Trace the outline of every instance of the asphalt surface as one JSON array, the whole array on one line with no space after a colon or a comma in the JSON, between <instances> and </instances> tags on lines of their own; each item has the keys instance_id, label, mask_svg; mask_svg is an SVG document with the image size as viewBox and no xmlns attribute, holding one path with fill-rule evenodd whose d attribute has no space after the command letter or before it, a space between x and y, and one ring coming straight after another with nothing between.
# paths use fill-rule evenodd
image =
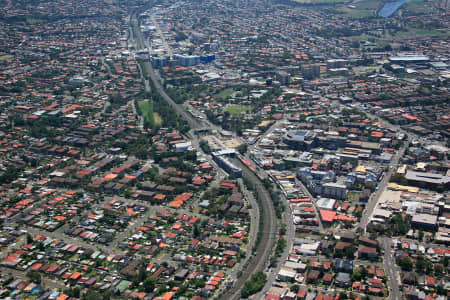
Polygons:
<instances>
[{"instance_id":1,"label":"asphalt surface","mask_svg":"<svg viewBox=\"0 0 450 300\"><path fill-rule=\"evenodd\" d=\"M276 267L267 270L268 274L267 273L268 278L263 290L256 294L255 299L263 298L266 293L271 288L273 284L276 280L279 272L285 261L286 261L293 246L296 230L293 219L293 215L290 208L288 199L282 195L281 191L277 191L281 196L281 201L285 204L285 209L283 219L284 224L286 224L286 233L283 237L286 241L286 246L283 252L280 256L277 263Z\"/></svg>"},{"instance_id":2,"label":"asphalt surface","mask_svg":"<svg viewBox=\"0 0 450 300\"><path fill-rule=\"evenodd\" d=\"M271 197L269 193L265 188L257 176L236 159L233 160L234 164L242 168L243 173L243 177L247 179L254 186L259 199L260 199L260 215L262 216L263 220L262 228L258 229L262 231L261 239L257 247L255 256L250 260L248 270L243 271L241 277L239 277L232 288L221 298L224 299L240 299L240 291L245 282L255 273L259 271L263 271L271 256L273 247L278 238L277 225L277 219Z\"/></svg>"},{"instance_id":3,"label":"asphalt surface","mask_svg":"<svg viewBox=\"0 0 450 300\"><path fill-rule=\"evenodd\" d=\"M162 31L154 15L152 15L151 18L152 21L154 26L155 26L158 33L166 49L167 53L168 53L170 58L173 58L173 53L171 48L168 44Z\"/></svg>"},{"instance_id":4,"label":"asphalt surface","mask_svg":"<svg viewBox=\"0 0 450 300\"><path fill-rule=\"evenodd\" d=\"M299 185L308 198L312 199L311 200L312 205L313 203L315 210L314 208L316 218L318 221L319 228L320 232L324 232L325 230L321 219L319 213L319 209L317 206L316 202L316 198L311 194L306 186L296 177L295 180L296 184Z\"/></svg>"},{"instance_id":5,"label":"asphalt surface","mask_svg":"<svg viewBox=\"0 0 450 300\"><path fill-rule=\"evenodd\" d=\"M0 267L0 273L3 274L10 274L16 278L18 278L22 280L28 281L31 280L27 277L25 272L14 269L12 269L4 267ZM62 284L42 276L41 279L41 284L45 287L57 290L60 289L65 291L68 287Z\"/></svg>"},{"instance_id":6,"label":"asphalt surface","mask_svg":"<svg viewBox=\"0 0 450 300\"><path fill-rule=\"evenodd\" d=\"M391 243L391 239L387 237L383 237L381 241L382 245L384 249L384 258L383 260L384 268L387 272L388 279L387 284L388 282L390 297L394 300L401 299L401 294L399 291L399 280L398 282L399 277L398 268L395 264L392 253L390 243Z\"/></svg>"},{"instance_id":7,"label":"asphalt surface","mask_svg":"<svg viewBox=\"0 0 450 300\"><path fill-rule=\"evenodd\" d=\"M153 68L148 59L142 62L149 76L155 87L161 96L174 110L177 114L187 121L190 127L194 129L199 129L204 127L187 112L180 106L171 99L166 93L160 83L157 77ZM134 29L136 41L136 49L139 50L145 48L144 39L140 30L138 24L135 14L132 17L132 22Z\"/></svg>"},{"instance_id":8,"label":"asphalt surface","mask_svg":"<svg viewBox=\"0 0 450 300\"><path fill-rule=\"evenodd\" d=\"M105 253L110 253L111 249L108 247L97 244L99 243L93 244L89 243L79 238L74 238L69 236L62 233L54 232L49 232L41 229L37 229L29 226L23 226L23 229L30 233L34 236L38 235L42 235L50 238L63 241L70 244L78 245L85 248L92 249L97 249L102 251ZM116 254L120 254L121 252L114 249L111 250Z\"/></svg>"},{"instance_id":9,"label":"asphalt surface","mask_svg":"<svg viewBox=\"0 0 450 300\"><path fill-rule=\"evenodd\" d=\"M226 299L240 299L240 292L245 282L249 279L252 274L259 271L263 271L265 266L268 262L277 238L277 220L272 200L269 193L265 188L259 178L237 160L235 160L236 165L240 166L243 170L243 177L247 179L256 189L259 199L261 199L260 206L260 212L264 219L262 231L262 237L256 251L256 255L252 258L246 271L242 273L241 277L234 282L233 287L221 298ZM177 114L187 121L192 129L218 129L207 122L205 126L191 116L186 110L176 103L166 94L157 77L150 63L147 59L143 64L147 71L156 89L162 97L174 110ZM132 15L132 22L135 32L135 37L137 42L136 49L142 49L144 44L144 40L137 23L136 16Z\"/></svg>"},{"instance_id":10,"label":"asphalt surface","mask_svg":"<svg viewBox=\"0 0 450 300\"><path fill-rule=\"evenodd\" d=\"M396 171L400 158L402 158L406 149L411 141L411 136L408 139L399 150L393 157L389 165L389 169L384 175L382 181L378 184L377 189L370 197L363 215L360 220L360 222L357 227L362 228L365 232L367 224L370 222L370 218L377 204L380 197L387 186L391 177L392 173Z\"/></svg>"}]
</instances>

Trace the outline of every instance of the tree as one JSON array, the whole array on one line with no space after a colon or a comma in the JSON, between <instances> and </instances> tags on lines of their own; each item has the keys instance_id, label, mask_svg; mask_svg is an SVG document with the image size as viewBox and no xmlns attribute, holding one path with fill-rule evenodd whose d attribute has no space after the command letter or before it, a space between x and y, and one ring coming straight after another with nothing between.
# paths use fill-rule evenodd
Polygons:
<instances>
[{"instance_id":1,"label":"tree","mask_svg":"<svg viewBox=\"0 0 450 300\"><path fill-rule=\"evenodd\" d=\"M362 266L361 269L361 273L362 279L366 279L368 276L368 271L366 267L364 266Z\"/></svg>"},{"instance_id":2,"label":"tree","mask_svg":"<svg viewBox=\"0 0 450 300\"><path fill-rule=\"evenodd\" d=\"M28 232L26 236L27 242L29 244L33 242L33 238L32 237Z\"/></svg>"},{"instance_id":3,"label":"tree","mask_svg":"<svg viewBox=\"0 0 450 300\"><path fill-rule=\"evenodd\" d=\"M446 256L447 257L443 257L440 262L445 266L443 267L448 267L450 258Z\"/></svg>"},{"instance_id":4,"label":"tree","mask_svg":"<svg viewBox=\"0 0 450 300\"><path fill-rule=\"evenodd\" d=\"M267 278L265 274L261 271L259 271L251 276L251 278L245 282L244 286L241 292L241 296L244 298L248 298L249 296L254 294L261 290L263 288Z\"/></svg>"},{"instance_id":5,"label":"tree","mask_svg":"<svg viewBox=\"0 0 450 300\"><path fill-rule=\"evenodd\" d=\"M426 261L425 264L426 273L429 274L431 274L432 273L434 268L434 264L430 261Z\"/></svg>"},{"instance_id":6,"label":"tree","mask_svg":"<svg viewBox=\"0 0 450 300\"><path fill-rule=\"evenodd\" d=\"M352 281L360 281L362 279L362 275L360 270L361 269L357 268L353 271L352 277Z\"/></svg>"},{"instance_id":7,"label":"tree","mask_svg":"<svg viewBox=\"0 0 450 300\"><path fill-rule=\"evenodd\" d=\"M65 294L70 297L76 298L80 298L80 296L81 288L79 287L75 287L64 291L64 295Z\"/></svg>"},{"instance_id":8,"label":"tree","mask_svg":"<svg viewBox=\"0 0 450 300\"><path fill-rule=\"evenodd\" d=\"M408 257L404 257L400 259L398 265L403 269L401 270L407 271L411 271L413 267L413 264L410 258Z\"/></svg>"},{"instance_id":9,"label":"tree","mask_svg":"<svg viewBox=\"0 0 450 300\"><path fill-rule=\"evenodd\" d=\"M176 37L175 35L175 40L178 42L188 39L187 38L186 34L182 33L184 32L177 32Z\"/></svg>"},{"instance_id":10,"label":"tree","mask_svg":"<svg viewBox=\"0 0 450 300\"><path fill-rule=\"evenodd\" d=\"M242 144L237 147L237 148L240 154L242 154L242 155L247 152L247 146L248 148L247 144Z\"/></svg>"},{"instance_id":11,"label":"tree","mask_svg":"<svg viewBox=\"0 0 450 300\"><path fill-rule=\"evenodd\" d=\"M434 272L436 276L440 276L442 275L444 271L444 266L443 268L442 264L436 264L434 270Z\"/></svg>"},{"instance_id":12,"label":"tree","mask_svg":"<svg viewBox=\"0 0 450 300\"><path fill-rule=\"evenodd\" d=\"M419 256L416 261L416 264L415 265L417 270L419 271L423 271L425 268L425 261L422 255L419 255Z\"/></svg>"},{"instance_id":13,"label":"tree","mask_svg":"<svg viewBox=\"0 0 450 300\"><path fill-rule=\"evenodd\" d=\"M438 285L436 289L436 292L440 295L444 295L449 291L442 286L443 285Z\"/></svg>"},{"instance_id":14,"label":"tree","mask_svg":"<svg viewBox=\"0 0 450 300\"><path fill-rule=\"evenodd\" d=\"M353 259L354 258L354 254L356 251L356 250L355 246L351 245L350 247L346 247L343 252L344 252L344 256L345 256L350 259Z\"/></svg>"},{"instance_id":15,"label":"tree","mask_svg":"<svg viewBox=\"0 0 450 300\"><path fill-rule=\"evenodd\" d=\"M193 235L195 238L199 236L201 232L199 227L199 223L198 221L194 223L193 228Z\"/></svg>"},{"instance_id":16,"label":"tree","mask_svg":"<svg viewBox=\"0 0 450 300\"><path fill-rule=\"evenodd\" d=\"M344 293L340 293L339 296L339 298L337 299L342 300L347 300L348 298L348 296Z\"/></svg>"},{"instance_id":17,"label":"tree","mask_svg":"<svg viewBox=\"0 0 450 300\"><path fill-rule=\"evenodd\" d=\"M20 174L18 169L12 166L8 166L4 172L0 175L0 185L10 183L15 180L17 179Z\"/></svg>"},{"instance_id":18,"label":"tree","mask_svg":"<svg viewBox=\"0 0 450 300\"><path fill-rule=\"evenodd\" d=\"M279 230L279 234L281 235L285 235L287 231L287 230L286 226L287 227L285 223L282 223Z\"/></svg>"},{"instance_id":19,"label":"tree","mask_svg":"<svg viewBox=\"0 0 450 300\"><path fill-rule=\"evenodd\" d=\"M297 293L298 292L300 288L299 285L295 284L292 286L291 286L290 290L295 293Z\"/></svg>"},{"instance_id":20,"label":"tree","mask_svg":"<svg viewBox=\"0 0 450 300\"><path fill-rule=\"evenodd\" d=\"M394 235L403 235L407 233L410 229L411 227L409 219L407 216L395 215L395 216L391 218L390 222L391 226L390 227Z\"/></svg>"},{"instance_id":21,"label":"tree","mask_svg":"<svg viewBox=\"0 0 450 300\"><path fill-rule=\"evenodd\" d=\"M82 299L87 300L97 300L104 299L100 293L96 291L90 290L82 297Z\"/></svg>"},{"instance_id":22,"label":"tree","mask_svg":"<svg viewBox=\"0 0 450 300\"><path fill-rule=\"evenodd\" d=\"M144 280L143 285L144 291L148 293L153 291L155 287L156 280L151 277L148 277Z\"/></svg>"},{"instance_id":23,"label":"tree","mask_svg":"<svg viewBox=\"0 0 450 300\"><path fill-rule=\"evenodd\" d=\"M420 242L421 240L422 242L424 235L424 234L423 230L419 230L418 238Z\"/></svg>"},{"instance_id":24,"label":"tree","mask_svg":"<svg viewBox=\"0 0 450 300\"><path fill-rule=\"evenodd\" d=\"M39 272L35 270L31 270L27 273L27 277L30 278L31 281L35 283L40 283L41 281L41 276Z\"/></svg>"}]
</instances>

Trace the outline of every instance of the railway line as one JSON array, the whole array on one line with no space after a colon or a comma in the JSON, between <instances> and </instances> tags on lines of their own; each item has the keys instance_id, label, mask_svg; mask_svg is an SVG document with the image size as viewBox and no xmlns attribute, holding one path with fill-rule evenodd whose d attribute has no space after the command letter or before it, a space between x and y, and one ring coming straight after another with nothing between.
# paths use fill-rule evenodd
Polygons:
<instances>
[{"instance_id":1,"label":"railway line","mask_svg":"<svg viewBox=\"0 0 450 300\"><path fill-rule=\"evenodd\" d=\"M269 193L257 176L241 162L236 159L233 162L238 166L242 168L243 177L247 179L253 187L256 192L260 208L260 218L262 218L262 225L259 229L261 233L258 245L257 246L256 253L249 263L249 269L243 272L234 285L221 299L240 299L240 292L244 284L254 273L264 270L266 265L269 264L269 260L278 237L277 232L277 218L271 197Z\"/></svg>"},{"instance_id":2,"label":"railway line","mask_svg":"<svg viewBox=\"0 0 450 300\"><path fill-rule=\"evenodd\" d=\"M236 279L232 278L234 281L233 287L226 292L221 298L234 300L241 298L240 292L246 281L255 273L259 271L263 271L270 258L273 249L278 238L277 232L277 219L274 206L270 195L257 175L245 166L237 158L233 161L237 166L241 167L243 171L243 177L252 185L256 192L259 202L260 210L260 214L259 218L262 218L262 225L259 229L261 235L257 246L256 253L251 259L247 269L242 272L240 277ZM143 65L149 75L154 87L162 97L174 110L182 118L195 130L214 129L214 127L207 121L200 122L194 118L181 106L168 96L161 85L153 68L150 63L150 56L145 60ZM132 25L134 29L134 34L136 41L136 50L143 49L145 45L142 34L138 26L136 16L134 13L131 17ZM197 138L194 134L193 139ZM208 125L202 124L203 122Z\"/></svg>"}]
</instances>

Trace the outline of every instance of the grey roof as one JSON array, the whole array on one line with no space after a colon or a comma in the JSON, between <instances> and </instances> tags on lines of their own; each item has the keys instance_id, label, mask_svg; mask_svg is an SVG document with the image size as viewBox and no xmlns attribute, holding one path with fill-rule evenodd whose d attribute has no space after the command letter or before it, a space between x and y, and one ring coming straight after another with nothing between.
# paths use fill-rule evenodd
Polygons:
<instances>
[{"instance_id":1,"label":"grey roof","mask_svg":"<svg viewBox=\"0 0 450 300\"><path fill-rule=\"evenodd\" d=\"M424 61L428 61L429 59L429 57L424 55L407 55L403 56L395 56L389 57L389 60L392 61L403 61L407 62Z\"/></svg>"},{"instance_id":2,"label":"grey roof","mask_svg":"<svg viewBox=\"0 0 450 300\"><path fill-rule=\"evenodd\" d=\"M446 184L450 183L450 176L447 176L435 173L431 173L412 171L408 171L405 177L408 180L418 181L427 183L440 184Z\"/></svg>"},{"instance_id":3,"label":"grey roof","mask_svg":"<svg viewBox=\"0 0 450 300\"><path fill-rule=\"evenodd\" d=\"M337 282L341 282L343 283L350 282L351 280L350 274L348 273L341 272L337 274L336 279Z\"/></svg>"}]
</instances>

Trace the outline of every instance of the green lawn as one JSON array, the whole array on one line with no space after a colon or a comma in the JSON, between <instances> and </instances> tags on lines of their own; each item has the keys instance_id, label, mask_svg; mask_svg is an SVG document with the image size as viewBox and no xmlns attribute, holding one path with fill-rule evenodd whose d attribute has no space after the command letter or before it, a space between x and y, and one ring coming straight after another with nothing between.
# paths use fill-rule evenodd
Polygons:
<instances>
[{"instance_id":1,"label":"green lawn","mask_svg":"<svg viewBox=\"0 0 450 300\"><path fill-rule=\"evenodd\" d=\"M30 25L34 25L43 23L47 22L45 20L36 18L27 18L26 21L26 23Z\"/></svg>"},{"instance_id":2,"label":"green lawn","mask_svg":"<svg viewBox=\"0 0 450 300\"><path fill-rule=\"evenodd\" d=\"M336 9L339 12L343 13L346 17L356 19L362 18L370 16L375 15L377 11L383 4L384 3L380 0L377 0L373 1L363 1L351 4L351 8L350 5L343 5Z\"/></svg>"},{"instance_id":3,"label":"green lawn","mask_svg":"<svg viewBox=\"0 0 450 300\"><path fill-rule=\"evenodd\" d=\"M247 113L252 111L252 109L250 106L234 105L229 105L222 111L225 112L229 112L231 116L232 115L236 115L242 112L243 112Z\"/></svg>"},{"instance_id":4,"label":"green lawn","mask_svg":"<svg viewBox=\"0 0 450 300\"><path fill-rule=\"evenodd\" d=\"M143 100L138 102L138 105L145 122L147 124L151 127L155 126L157 122L155 118L155 114L153 113L152 102L149 100ZM158 122L162 124L161 119L158 115Z\"/></svg>"},{"instance_id":5,"label":"green lawn","mask_svg":"<svg viewBox=\"0 0 450 300\"><path fill-rule=\"evenodd\" d=\"M359 201L360 195L362 193L358 192L349 192L347 195L347 201Z\"/></svg>"},{"instance_id":6,"label":"green lawn","mask_svg":"<svg viewBox=\"0 0 450 300\"><path fill-rule=\"evenodd\" d=\"M234 89L230 88L227 88L214 95L213 97L217 99L226 99L228 98L235 92Z\"/></svg>"},{"instance_id":7,"label":"green lawn","mask_svg":"<svg viewBox=\"0 0 450 300\"><path fill-rule=\"evenodd\" d=\"M421 13L428 14L433 12L436 11L431 1L430 2L422 0L410 0L404 4L401 9L403 10L406 15L412 14L416 14Z\"/></svg>"},{"instance_id":8,"label":"green lawn","mask_svg":"<svg viewBox=\"0 0 450 300\"><path fill-rule=\"evenodd\" d=\"M346 3L350 1L340 0L293 0L291 1L303 4L326 4L331 3L329 4L340 3Z\"/></svg>"},{"instance_id":9,"label":"green lawn","mask_svg":"<svg viewBox=\"0 0 450 300\"><path fill-rule=\"evenodd\" d=\"M374 72L375 70L375 72L379 71L380 67L378 66L375 66L371 67L353 67L353 71L354 71L356 75L368 74Z\"/></svg>"},{"instance_id":10,"label":"green lawn","mask_svg":"<svg viewBox=\"0 0 450 300\"><path fill-rule=\"evenodd\" d=\"M12 55L2 55L4 56L0 56L0 61L7 60L13 57Z\"/></svg>"},{"instance_id":11,"label":"green lawn","mask_svg":"<svg viewBox=\"0 0 450 300\"><path fill-rule=\"evenodd\" d=\"M413 28L409 28L408 31L404 31L396 33L396 37L401 38L408 38L416 36L435 36L441 38L449 38L450 34L448 31L436 29L427 29Z\"/></svg>"},{"instance_id":12,"label":"green lawn","mask_svg":"<svg viewBox=\"0 0 450 300\"><path fill-rule=\"evenodd\" d=\"M73 256L69 258L69 261L75 261L79 258L79 254L77 254L73 255Z\"/></svg>"},{"instance_id":13,"label":"green lawn","mask_svg":"<svg viewBox=\"0 0 450 300\"><path fill-rule=\"evenodd\" d=\"M154 125L157 127L161 127L163 123L163 121L161 117L160 117L158 113L154 112L153 115L154 121Z\"/></svg>"},{"instance_id":14,"label":"green lawn","mask_svg":"<svg viewBox=\"0 0 450 300\"><path fill-rule=\"evenodd\" d=\"M357 19L375 15L378 11L384 4L386 1L382 0L378 0L370 1L364 0L360 2L347 3L335 9L339 12L343 13L346 17L351 18ZM433 7L432 2L421 0L410 0L402 6L401 9L404 15L414 15L420 13L428 14L434 12L436 9ZM296 2L303 3L322 3L322 1L333 3L334 0L295 0ZM336 0L335 2L345 2Z\"/></svg>"}]
</instances>

